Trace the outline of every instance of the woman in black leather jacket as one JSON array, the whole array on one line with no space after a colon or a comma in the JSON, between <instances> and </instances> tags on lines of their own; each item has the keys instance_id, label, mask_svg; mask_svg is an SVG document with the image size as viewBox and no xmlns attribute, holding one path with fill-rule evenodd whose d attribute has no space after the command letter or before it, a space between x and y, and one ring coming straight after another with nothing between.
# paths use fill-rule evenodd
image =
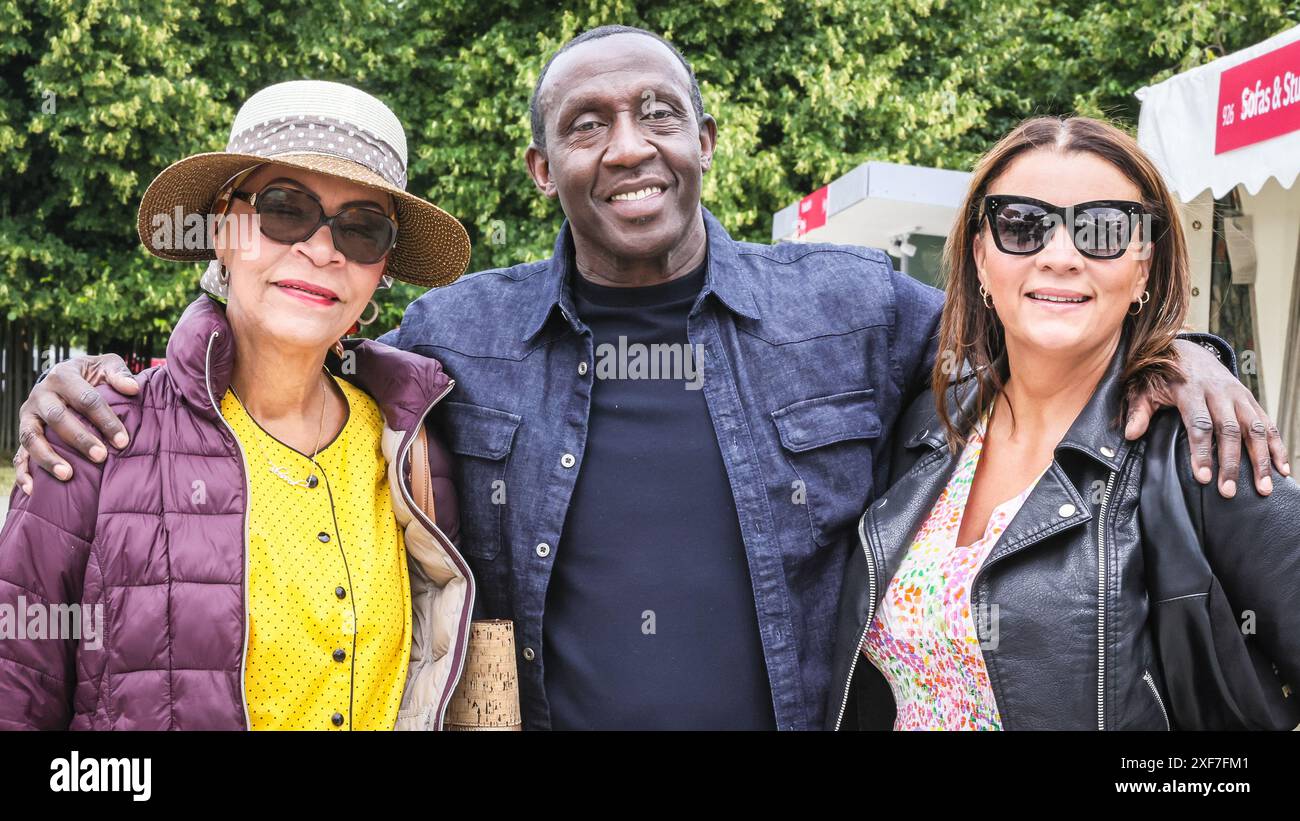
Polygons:
<instances>
[{"instance_id":1,"label":"woman in black leather jacket","mask_svg":"<svg viewBox=\"0 0 1300 821\"><path fill-rule=\"evenodd\" d=\"M1167 410L1142 440L1127 442L1121 426L1129 394L1180 378L1170 348L1188 313L1189 271L1176 204L1150 161L1127 134L1096 120L1037 118L1018 126L980 162L946 250L947 294L932 390L921 396L899 423L891 464L891 489L864 512L841 596L828 721L832 729L1164 729L1176 727L1294 727L1298 708L1287 682L1300 685L1300 490L1286 465L1256 489L1249 458L1242 460L1236 498L1225 498L1193 476L1181 420Z\"/></svg>"}]
</instances>

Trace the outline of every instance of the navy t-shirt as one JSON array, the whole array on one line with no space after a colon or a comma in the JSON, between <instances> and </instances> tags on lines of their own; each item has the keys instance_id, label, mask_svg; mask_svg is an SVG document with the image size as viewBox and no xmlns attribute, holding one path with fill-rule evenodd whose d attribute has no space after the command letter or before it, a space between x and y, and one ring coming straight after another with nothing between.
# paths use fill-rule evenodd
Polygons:
<instances>
[{"instance_id":1,"label":"navy t-shirt","mask_svg":"<svg viewBox=\"0 0 1300 821\"><path fill-rule=\"evenodd\" d=\"M696 368L700 351L690 351L686 319L704 283L704 266L694 273L660 285L624 288L595 285L576 275L572 284L577 313L592 331L595 352L588 440L560 542L555 549L544 614L545 683L553 729L775 729L775 718L759 633L753 591L733 497L701 385L708 372Z\"/></svg>"}]
</instances>

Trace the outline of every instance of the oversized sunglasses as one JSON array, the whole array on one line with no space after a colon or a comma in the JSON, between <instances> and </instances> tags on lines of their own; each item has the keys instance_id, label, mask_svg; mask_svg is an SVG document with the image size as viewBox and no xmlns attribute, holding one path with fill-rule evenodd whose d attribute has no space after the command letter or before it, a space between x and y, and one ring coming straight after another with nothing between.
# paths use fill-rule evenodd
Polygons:
<instances>
[{"instance_id":1,"label":"oversized sunglasses","mask_svg":"<svg viewBox=\"0 0 1300 821\"><path fill-rule=\"evenodd\" d=\"M988 219L996 246L1003 253L1015 255L1030 255L1040 252L1051 239L1056 228L1067 225L1076 248L1083 256L1105 260L1120 258L1125 253L1142 217L1150 214L1141 203L1123 200L1107 200L1091 201L1063 207L1028 197L1011 195L989 195L984 197L984 214Z\"/></svg>"},{"instance_id":2,"label":"oversized sunglasses","mask_svg":"<svg viewBox=\"0 0 1300 821\"><path fill-rule=\"evenodd\" d=\"M371 207L355 206L345 208L326 218L321 202L314 196L298 189L272 185L259 192L233 191L230 196L247 202L258 215L261 233L273 241L289 244L307 240L323 225L329 225L334 247L349 259L362 264L372 264L382 259L395 244L398 227L396 221Z\"/></svg>"}]
</instances>

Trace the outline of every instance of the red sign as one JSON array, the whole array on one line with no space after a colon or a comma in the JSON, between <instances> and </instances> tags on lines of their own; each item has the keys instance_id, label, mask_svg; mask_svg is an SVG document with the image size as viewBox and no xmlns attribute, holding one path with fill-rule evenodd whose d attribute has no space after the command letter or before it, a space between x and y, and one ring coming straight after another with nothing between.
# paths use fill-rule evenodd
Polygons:
<instances>
[{"instance_id":1,"label":"red sign","mask_svg":"<svg viewBox=\"0 0 1300 821\"><path fill-rule=\"evenodd\" d=\"M827 206L828 186L824 186L799 201L796 229L796 236L801 236L810 231L825 225L827 218Z\"/></svg>"},{"instance_id":2,"label":"red sign","mask_svg":"<svg viewBox=\"0 0 1300 821\"><path fill-rule=\"evenodd\" d=\"M1300 129L1300 40L1228 69L1220 75L1215 155L1270 139Z\"/></svg>"}]
</instances>

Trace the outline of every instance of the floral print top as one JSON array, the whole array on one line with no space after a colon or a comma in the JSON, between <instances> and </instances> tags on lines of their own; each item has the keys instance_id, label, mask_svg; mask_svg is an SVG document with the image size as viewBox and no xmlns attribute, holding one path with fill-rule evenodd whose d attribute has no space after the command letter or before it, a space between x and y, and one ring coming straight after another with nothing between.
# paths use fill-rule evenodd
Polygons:
<instances>
[{"instance_id":1,"label":"floral print top","mask_svg":"<svg viewBox=\"0 0 1300 821\"><path fill-rule=\"evenodd\" d=\"M864 654L888 681L896 706L895 730L1001 730L1001 720L981 650L980 635L990 635L987 629L977 632L970 601L971 585L977 572L1037 482L993 510L983 536L968 546L956 545L963 514L982 451L986 417L965 445L956 470L917 533L891 582L861 648ZM982 625L989 621L987 614L978 614Z\"/></svg>"}]
</instances>

